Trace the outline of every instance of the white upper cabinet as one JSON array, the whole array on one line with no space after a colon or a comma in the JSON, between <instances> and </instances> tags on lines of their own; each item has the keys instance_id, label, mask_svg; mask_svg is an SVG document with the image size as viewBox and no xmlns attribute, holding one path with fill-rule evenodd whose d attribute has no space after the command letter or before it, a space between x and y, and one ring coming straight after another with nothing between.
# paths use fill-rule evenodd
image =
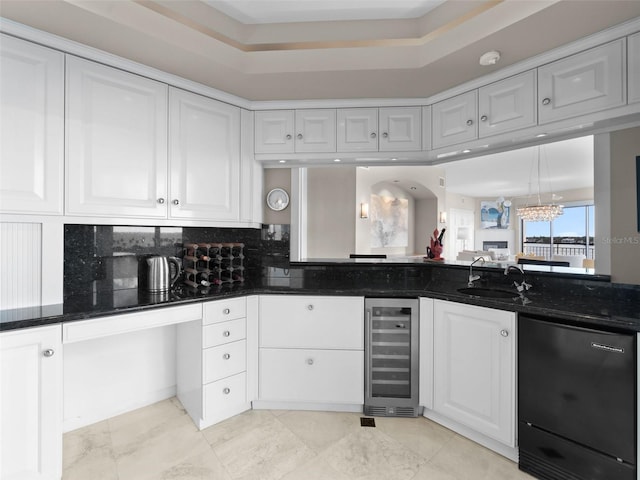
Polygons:
<instances>
[{"instance_id":1,"label":"white upper cabinet","mask_svg":"<svg viewBox=\"0 0 640 480\"><path fill-rule=\"evenodd\" d=\"M421 140L422 131L421 124L421 107L388 107L379 109L379 151L420 151L422 143Z\"/></svg>"},{"instance_id":2,"label":"white upper cabinet","mask_svg":"<svg viewBox=\"0 0 640 480\"><path fill-rule=\"evenodd\" d=\"M64 161L64 57L62 53L2 34L0 44L0 211L7 213L63 214Z\"/></svg>"},{"instance_id":3,"label":"white upper cabinet","mask_svg":"<svg viewBox=\"0 0 640 480\"><path fill-rule=\"evenodd\" d=\"M68 55L67 64L67 214L122 216L166 217L167 183L167 85L146 78Z\"/></svg>"},{"instance_id":4,"label":"white upper cabinet","mask_svg":"<svg viewBox=\"0 0 640 480\"><path fill-rule=\"evenodd\" d=\"M429 104L429 106L422 106L422 150L427 151L432 149L432 108Z\"/></svg>"},{"instance_id":5,"label":"white upper cabinet","mask_svg":"<svg viewBox=\"0 0 640 480\"><path fill-rule=\"evenodd\" d=\"M16 330L0 333L0 406L0 478L7 480L49 480L60 479L62 474L62 376L63 362L60 325Z\"/></svg>"},{"instance_id":6,"label":"white upper cabinet","mask_svg":"<svg viewBox=\"0 0 640 480\"><path fill-rule=\"evenodd\" d=\"M255 153L291 153L336 152L336 109L307 109L305 110L293 110L259 111L255 112Z\"/></svg>"},{"instance_id":7,"label":"white upper cabinet","mask_svg":"<svg viewBox=\"0 0 640 480\"><path fill-rule=\"evenodd\" d=\"M516 363L515 348L515 313L437 300L434 303L434 334L433 338L434 352L434 397L433 410L457 422L511 447L515 446L516 413L515 408L516 389L515 376Z\"/></svg>"},{"instance_id":8,"label":"white upper cabinet","mask_svg":"<svg viewBox=\"0 0 640 480\"><path fill-rule=\"evenodd\" d=\"M170 217L215 220L236 220L239 215L240 127L240 109L236 107L199 95L171 87L169 98L169 115L170 199Z\"/></svg>"},{"instance_id":9,"label":"white upper cabinet","mask_svg":"<svg viewBox=\"0 0 640 480\"><path fill-rule=\"evenodd\" d=\"M352 108L350 109L337 109L337 150L340 152L374 152L378 151L378 108Z\"/></svg>"},{"instance_id":10,"label":"white upper cabinet","mask_svg":"<svg viewBox=\"0 0 640 480\"><path fill-rule=\"evenodd\" d=\"M478 134L477 117L477 91L475 90L447 99L437 103L432 106L432 144L433 148L439 148L464 142L476 139Z\"/></svg>"},{"instance_id":11,"label":"white upper cabinet","mask_svg":"<svg viewBox=\"0 0 640 480\"><path fill-rule=\"evenodd\" d=\"M511 131L522 128L535 126L537 122L536 97L536 82L535 71L532 70L480 88L478 92L478 113L479 117L478 134L480 138Z\"/></svg>"},{"instance_id":12,"label":"white upper cabinet","mask_svg":"<svg viewBox=\"0 0 640 480\"><path fill-rule=\"evenodd\" d=\"M307 110L296 110L295 117L295 152L336 152L336 109L309 109Z\"/></svg>"},{"instance_id":13,"label":"white upper cabinet","mask_svg":"<svg viewBox=\"0 0 640 480\"><path fill-rule=\"evenodd\" d=\"M628 37L628 102L631 103L640 102L640 33L637 33Z\"/></svg>"},{"instance_id":14,"label":"white upper cabinet","mask_svg":"<svg viewBox=\"0 0 640 480\"><path fill-rule=\"evenodd\" d=\"M539 123L543 124L624 105L626 101L625 48L624 39L620 39L538 68L538 91Z\"/></svg>"},{"instance_id":15,"label":"white upper cabinet","mask_svg":"<svg viewBox=\"0 0 640 480\"><path fill-rule=\"evenodd\" d=\"M295 147L294 132L295 122L294 124L295 112L292 110L277 110L273 111L255 111L255 153L293 153Z\"/></svg>"}]
</instances>

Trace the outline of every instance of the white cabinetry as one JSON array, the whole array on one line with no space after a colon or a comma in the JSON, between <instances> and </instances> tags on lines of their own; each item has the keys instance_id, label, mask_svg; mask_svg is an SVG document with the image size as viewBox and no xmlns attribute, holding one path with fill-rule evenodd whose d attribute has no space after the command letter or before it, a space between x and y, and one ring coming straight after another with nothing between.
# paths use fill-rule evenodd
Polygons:
<instances>
[{"instance_id":1,"label":"white cabinetry","mask_svg":"<svg viewBox=\"0 0 640 480\"><path fill-rule=\"evenodd\" d=\"M440 148L469 141L536 125L536 82L535 71L531 70L508 78L440 102L433 105L433 148Z\"/></svg>"},{"instance_id":2,"label":"white cabinetry","mask_svg":"<svg viewBox=\"0 0 640 480\"><path fill-rule=\"evenodd\" d=\"M373 152L378 151L378 108L359 108L345 109L337 109L337 150L340 152L358 152L362 151Z\"/></svg>"},{"instance_id":3,"label":"white cabinetry","mask_svg":"<svg viewBox=\"0 0 640 480\"><path fill-rule=\"evenodd\" d=\"M436 300L434 306L434 411L458 423L511 447L515 446L515 338L515 313Z\"/></svg>"},{"instance_id":4,"label":"white cabinetry","mask_svg":"<svg viewBox=\"0 0 640 480\"><path fill-rule=\"evenodd\" d=\"M237 220L239 216L240 180L240 109L236 107L199 95L171 87L169 94L169 127L170 199L169 212L170 218L191 218L211 220Z\"/></svg>"},{"instance_id":5,"label":"white cabinetry","mask_svg":"<svg viewBox=\"0 0 640 480\"><path fill-rule=\"evenodd\" d=\"M1 34L0 49L0 211L8 213L28 213L63 214L64 120L64 55L59 52Z\"/></svg>"},{"instance_id":6,"label":"white cabinetry","mask_svg":"<svg viewBox=\"0 0 640 480\"><path fill-rule=\"evenodd\" d=\"M248 363L247 338L247 302L244 297L203 303L203 321L186 323L178 325L177 356L177 396L196 424L201 429L251 408L250 398L248 394L248 383L247 367Z\"/></svg>"},{"instance_id":7,"label":"white cabinetry","mask_svg":"<svg viewBox=\"0 0 640 480\"><path fill-rule=\"evenodd\" d=\"M434 329L434 300L429 298L420 298L419 311L420 319L419 326L419 405L427 409L433 409L433 349L434 343L433 339Z\"/></svg>"},{"instance_id":8,"label":"white cabinetry","mask_svg":"<svg viewBox=\"0 0 640 480\"><path fill-rule=\"evenodd\" d=\"M624 105L626 103L625 46L623 38L538 68L538 89L539 123L543 124Z\"/></svg>"},{"instance_id":9,"label":"white cabinetry","mask_svg":"<svg viewBox=\"0 0 640 480\"><path fill-rule=\"evenodd\" d=\"M535 126L537 122L536 95L536 82L535 71L531 70L488 85L478 90L478 113L479 117L478 130L478 136L482 138L523 128Z\"/></svg>"},{"instance_id":10,"label":"white cabinetry","mask_svg":"<svg viewBox=\"0 0 640 480\"><path fill-rule=\"evenodd\" d=\"M390 107L379 109L379 151L420 151L422 143L421 138L422 131L421 124L421 107Z\"/></svg>"},{"instance_id":11,"label":"white cabinetry","mask_svg":"<svg viewBox=\"0 0 640 480\"><path fill-rule=\"evenodd\" d=\"M0 476L4 480L47 480L60 479L62 474L62 354L60 325L5 332L0 335Z\"/></svg>"},{"instance_id":12,"label":"white cabinetry","mask_svg":"<svg viewBox=\"0 0 640 480\"><path fill-rule=\"evenodd\" d=\"M307 109L305 110L257 111L255 115L255 153L283 153L336 152L336 109Z\"/></svg>"},{"instance_id":13,"label":"white cabinetry","mask_svg":"<svg viewBox=\"0 0 640 480\"><path fill-rule=\"evenodd\" d=\"M282 296L260 296L259 381L259 399L263 405L282 406L298 401L297 408L316 408L321 404L327 408L346 409L361 408L364 398L364 301L362 297Z\"/></svg>"},{"instance_id":14,"label":"white cabinetry","mask_svg":"<svg viewBox=\"0 0 640 480\"><path fill-rule=\"evenodd\" d=\"M433 148L439 148L476 139L478 130L476 118L477 118L477 91L475 90L447 99L437 103L432 106L432 144Z\"/></svg>"},{"instance_id":15,"label":"white cabinetry","mask_svg":"<svg viewBox=\"0 0 640 480\"><path fill-rule=\"evenodd\" d=\"M637 33L628 37L628 102L630 103L640 102L640 33Z\"/></svg>"},{"instance_id":16,"label":"white cabinetry","mask_svg":"<svg viewBox=\"0 0 640 480\"><path fill-rule=\"evenodd\" d=\"M67 109L66 113L67 133L67 214L119 216L167 217L167 85L113 68L67 55Z\"/></svg>"}]
</instances>

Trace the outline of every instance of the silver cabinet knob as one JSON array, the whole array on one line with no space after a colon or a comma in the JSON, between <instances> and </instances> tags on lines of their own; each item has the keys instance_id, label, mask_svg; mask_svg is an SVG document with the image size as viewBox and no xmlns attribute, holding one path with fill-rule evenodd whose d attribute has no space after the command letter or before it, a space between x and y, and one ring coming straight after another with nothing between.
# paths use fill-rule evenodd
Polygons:
<instances>
[{"instance_id":1,"label":"silver cabinet knob","mask_svg":"<svg viewBox=\"0 0 640 480\"><path fill-rule=\"evenodd\" d=\"M230 310L229 308L225 308L223 311L223 314L227 315L230 314Z\"/></svg>"},{"instance_id":2,"label":"silver cabinet knob","mask_svg":"<svg viewBox=\"0 0 640 480\"><path fill-rule=\"evenodd\" d=\"M297 139L301 139L299 140L303 139L303 136L300 132L297 136Z\"/></svg>"},{"instance_id":3,"label":"silver cabinet knob","mask_svg":"<svg viewBox=\"0 0 640 480\"><path fill-rule=\"evenodd\" d=\"M388 137L388 133L387 132L383 132L383 135L382 133L383 138L387 138Z\"/></svg>"},{"instance_id":4,"label":"silver cabinet knob","mask_svg":"<svg viewBox=\"0 0 640 480\"><path fill-rule=\"evenodd\" d=\"M486 115L482 115L484 116L481 116L480 120L483 122L485 122L489 119L488 118Z\"/></svg>"},{"instance_id":5,"label":"silver cabinet knob","mask_svg":"<svg viewBox=\"0 0 640 480\"><path fill-rule=\"evenodd\" d=\"M373 139L377 137L376 133L374 132L373 131L370 135L371 136L369 137Z\"/></svg>"},{"instance_id":6,"label":"silver cabinet knob","mask_svg":"<svg viewBox=\"0 0 640 480\"><path fill-rule=\"evenodd\" d=\"M175 205L179 205L180 201L177 199L175 199L171 202Z\"/></svg>"},{"instance_id":7,"label":"silver cabinet knob","mask_svg":"<svg viewBox=\"0 0 640 480\"><path fill-rule=\"evenodd\" d=\"M307 359L306 363L309 365L313 365L314 363L314 362L313 358L308 358L310 359Z\"/></svg>"},{"instance_id":8,"label":"silver cabinet knob","mask_svg":"<svg viewBox=\"0 0 640 480\"><path fill-rule=\"evenodd\" d=\"M500 334L504 337L508 337L509 335L509 331L505 329L502 329L500 332Z\"/></svg>"},{"instance_id":9,"label":"silver cabinet knob","mask_svg":"<svg viewBox=\"0 0 640 480\"><path fill-rule=\"evenodd\" d=\"M231 359L229 358L231 357L229 353L225 353L223 356L223 359L227 360Z\"/></svg>"},{"instance_id":10,"label":"silver cabinet knob","mask_svg":"<svg viewBox=\"0 0 640 480\"><path fill-rule=\"evenodd\" d=\"M223 332L223 336L225 337L229 337L230 335L230 331L227 330Z\"/></svg>"},{"instance_id":11,"label":"silver cabinet knob","mask_svg":"<svg viewBox=\"0 0 640 480\"><path fill-rule=\"evenodd\" d=\"M230 394L230 388L226 387L223 390L223 394L227 395Z\"/></svg>"},{"instance_id":12,"label":"silver cabinet knob","mask_svg":"<svg viewBox=\"0 0 640 480\"><path fill-rule=\"evenodd\" d=\"M291 134L287 134L285 138L287 139L285 140L290 140L292 139L292 135Z\"/></svg>"},{"instance_id":13,"label":"silver cabinet knob","mask_svg":"<svg viewBox=\"0 0 640 480\"><path fill-rule=\"evenodd\" d=\"M158 198L157 201L158 204L163 204L165 203L165 199L163 198Z\"/></svg>"},{"instance_id":14,"label":"silver cabinet knob","mask_svg":"<svg viewBox=\"0 0 640 480\"><path fill-rule=\"evenodd\" d=\"M467 119L466 125L469 126L473 125L473 120L469 119L468 121Z\"/></svg>"},{"instance_id":15,"label":"silver cabinet knob","mask_svg":"<svg viewBox=\"0 0 640 480\"><path fill-rule=\"evenodd\" d=\"M314 307L312 304L309 304L307 307L308 310L311 311L315 308Z\"/></svg>"},{"instance_id":16,"label":"silver cabinet knob","mask_svg":"<svg viewBox=\"0 0 640 480\"><path fill-rule=\"evenodd\" d=\"M47 349L43 351L43 356L46 357L52 357L54 355L55 351L52 349Z\"/></svg>"},{"instance_id":17,"label":"silver cabinet knob","mask_svg":"<svg viewBox=\"0 0 640 480\"><path fill-rule=\"evenodd\" d=\"M551 99L549 98L544 98L542 101L542 105L546 105L545 106L550 104L551 103Z\"/></svg>"}]
</instances>

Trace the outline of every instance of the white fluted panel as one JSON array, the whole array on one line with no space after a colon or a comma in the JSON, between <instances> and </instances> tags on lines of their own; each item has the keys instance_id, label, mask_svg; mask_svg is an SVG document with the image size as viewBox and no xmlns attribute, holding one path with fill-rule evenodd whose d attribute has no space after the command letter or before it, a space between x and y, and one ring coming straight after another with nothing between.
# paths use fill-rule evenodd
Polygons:
<instances>
[{"instance_id":1,"label":"white fluted panel","mask_svg":"<svg viewBox=\"0 0 640 480\"><path fill-rule=\"evenodd\" d=\"M10 309L41 305L42 259L42 225L34 223L0 223L0 309Z\"/></svg>"}]
</instances>

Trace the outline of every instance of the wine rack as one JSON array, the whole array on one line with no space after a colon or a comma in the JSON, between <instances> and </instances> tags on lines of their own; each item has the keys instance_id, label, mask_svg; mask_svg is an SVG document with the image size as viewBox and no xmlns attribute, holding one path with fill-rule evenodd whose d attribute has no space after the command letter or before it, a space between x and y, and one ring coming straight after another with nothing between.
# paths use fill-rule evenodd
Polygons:
<instances>
[{"instance_id":1,"label":"wine rack","mask_svg":"<svg viewBox=\"0 0 640 480\"><path fill-rule=\"evenodd\" d=\"M184 245L182 249L183 277L183 284L193 289L206 290L231 284L240 284L245 281L244 270L244 243L190 243Z\"/></svg>"}]
</instances>

